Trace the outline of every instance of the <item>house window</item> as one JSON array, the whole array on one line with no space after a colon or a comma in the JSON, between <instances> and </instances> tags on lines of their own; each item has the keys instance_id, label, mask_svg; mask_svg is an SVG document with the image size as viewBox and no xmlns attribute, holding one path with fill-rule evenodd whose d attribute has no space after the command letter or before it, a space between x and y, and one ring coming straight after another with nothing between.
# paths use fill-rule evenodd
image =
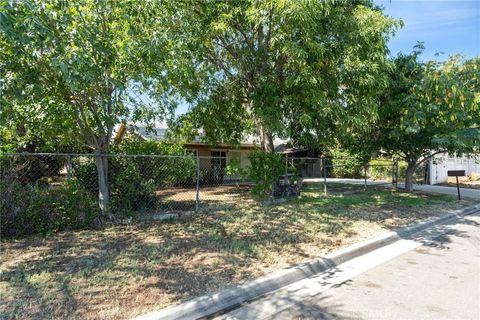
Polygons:
<instances>
[{"instance_id":1,"label":"house window","mask_svg":"<svg viewBox=\"0 0 480 320\"><path fill-rule=\"evenodd\" d=\"M197 153L198 154L196 149L187 149L186 151L187 155L191 155L192 156L197 157Z\"/></svg>"},{"instance_id":2,"label":"house window","mask_svg":"<svg viewBox=\"0 0 480 320\"><path fill-rule=\"evenodd\" d=\"M212 169L224 169L226 166L226 152L224 151L211 151L211 157L212 157L211 161L212 165Z\"/></svg>"},{"instance_id":3,"label":"house window","mask_svg":"<svg viewBox=\"0 0 480 320\"><path fill-rule=\"evenodd\" d=\"M226 172L226 152L224 151L211 151L211 169L213 182L217 183L221 183Z\"/></svg>"}]
</instances>

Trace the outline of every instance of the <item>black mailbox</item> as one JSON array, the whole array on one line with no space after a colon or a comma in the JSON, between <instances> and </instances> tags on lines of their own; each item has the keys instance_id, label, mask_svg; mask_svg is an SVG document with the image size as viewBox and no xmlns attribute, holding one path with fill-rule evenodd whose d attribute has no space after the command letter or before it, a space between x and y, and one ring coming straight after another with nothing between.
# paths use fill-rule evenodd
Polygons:
<instances>
[{"instance_id":1,"label":"black mailbox","mask_svg":"<svg viewBox=\"0 0 480 320\"><path fill-rule=\"evenodd\" d=\"M465 176L465 170L448 170L447 172L447 176L452 177L456 177L457 189L458 197L459 201L461 199L460 194L459 184L458 177L461 176Z\"/></svg>"},{"instance_id":2,"label":"black mailbox","mask_svg":"<svg viewBox=\"0 0 480 320\"><path fill-rule=\"evenodd\" d=\"M465 176L466 174L465 175L465 170L448 170L447 173L448 176L451 177Z\"/></svg>"}]
</instances>

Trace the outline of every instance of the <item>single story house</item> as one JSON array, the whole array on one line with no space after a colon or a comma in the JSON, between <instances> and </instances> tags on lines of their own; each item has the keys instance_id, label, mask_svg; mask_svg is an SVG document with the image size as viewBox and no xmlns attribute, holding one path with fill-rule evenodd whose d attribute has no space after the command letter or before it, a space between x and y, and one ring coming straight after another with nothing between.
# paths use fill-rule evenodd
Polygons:
<instances>
[{"instance_id":1,"label":"single story house","mask_svg":"<svg viewBox=\"0 0 480 320\"><path fill-rule=\"evenodd\" d=\"M260 142L257 137L250 135L244 138L239 145L220 144L214 145L207 143L198 137L184 144L184 148L191 151L193 155L198 156L200 161L200 167L203 172L210 172L215 176L214 180L238 180L240 177L233 175L226 176L226 169L229 163L234 159L239 163L241 168L245 168L250 165L249 154L254 150L260 148ZM322 163L320 157L326 155L316 151L301 147L292 147L290 142L275 137L274 142L275 152L282 154L288 159L288 161L296 166L302 176L307 177L319 177L323 176ZM161 140L166 139L167 129L162 127L148 129L143 126L130 126L128 130L135 133L146 139ZM125 126L123 129L118 128L117 133L127 130Z\"/></svg>"},{"instance_id":2,"label":"single story house","mask_svg":"<svg viewBox=\"0 0 480 320\"><path fill-rule=\"evenodd\" d=\"M202 140L200 136L184 144L184 148L191 151L193 155L199 157L200 165L200 169L204 172L210 172L215 180L221 181L226 180L236 180L241 178L233 175L226 176L226 166L234 159L239 163L242 169L250 165L249 154L254 150L259 148L260 144L257 138L253 136L246 136L242 142L238 145L221 144L215 145L209 144ZM164 140L166 136L167 129L162 127L147 130L145 127L138 126L134 127L132 126L129 130L138 134L145 139ZM277 146L286 142L276 138L273 145Z\"/></svg>"}]
</instances>

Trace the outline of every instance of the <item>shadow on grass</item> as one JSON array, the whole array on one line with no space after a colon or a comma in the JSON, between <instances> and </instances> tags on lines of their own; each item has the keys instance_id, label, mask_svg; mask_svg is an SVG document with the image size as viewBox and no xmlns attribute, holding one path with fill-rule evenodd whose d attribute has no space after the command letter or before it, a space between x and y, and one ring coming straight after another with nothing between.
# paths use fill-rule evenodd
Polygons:
<instances>
[{"instance_id":1,"label":"shadow on grass","mask_svg":"<svg viewBox=\"0 0 480 320\"><path fill-rule=\"evenodd\" d=\"M366 223L379 223L390 229L426 216L419 213L431 204L446 204L442 197L404 194L393 190L371 190L346 197L340 193L322 196L314 186L307 185L301 197L279 205L262 206L253 201L247 203L240 201L231 209L193 216L190 220L165 223L153 223L118 226L96 231L66 232L44 239L38 237L2 243L2 269L0 285L5 296L0 311L5 318L127 318L152 309L161 307L257 277L270 267L283 264L304 261L313 257L306 245L314 247L314 254L334 249L356 235L352 228L359 221Z\"/></svg>"}]
</instances>

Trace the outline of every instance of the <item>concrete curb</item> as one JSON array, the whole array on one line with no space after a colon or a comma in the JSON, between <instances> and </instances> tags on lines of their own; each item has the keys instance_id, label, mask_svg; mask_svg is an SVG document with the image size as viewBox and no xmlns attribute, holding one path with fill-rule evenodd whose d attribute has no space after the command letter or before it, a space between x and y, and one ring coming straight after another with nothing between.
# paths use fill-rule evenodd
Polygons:
<instances>
[{"instance_id":1,"label":"concrete curb","mask_svg":"<svg viewBox=\"0 0 480 320\"><path fill-rule=\"evenodd\" d=\"M480 203L473 206L452 212L443 216L427 220L372 239L364 241L334 252L306 263L279 270L268 275L244 284L225 289L218 292L196 298L176 306L170 307L149 313L133 319L137 320L146 320L193 319L206 318L235 308L243 303L247 302L300 280L305 279L334 267L342 263L387 245L438 224L474 213L480 210Z\"/></svg>"}]
</instances>

